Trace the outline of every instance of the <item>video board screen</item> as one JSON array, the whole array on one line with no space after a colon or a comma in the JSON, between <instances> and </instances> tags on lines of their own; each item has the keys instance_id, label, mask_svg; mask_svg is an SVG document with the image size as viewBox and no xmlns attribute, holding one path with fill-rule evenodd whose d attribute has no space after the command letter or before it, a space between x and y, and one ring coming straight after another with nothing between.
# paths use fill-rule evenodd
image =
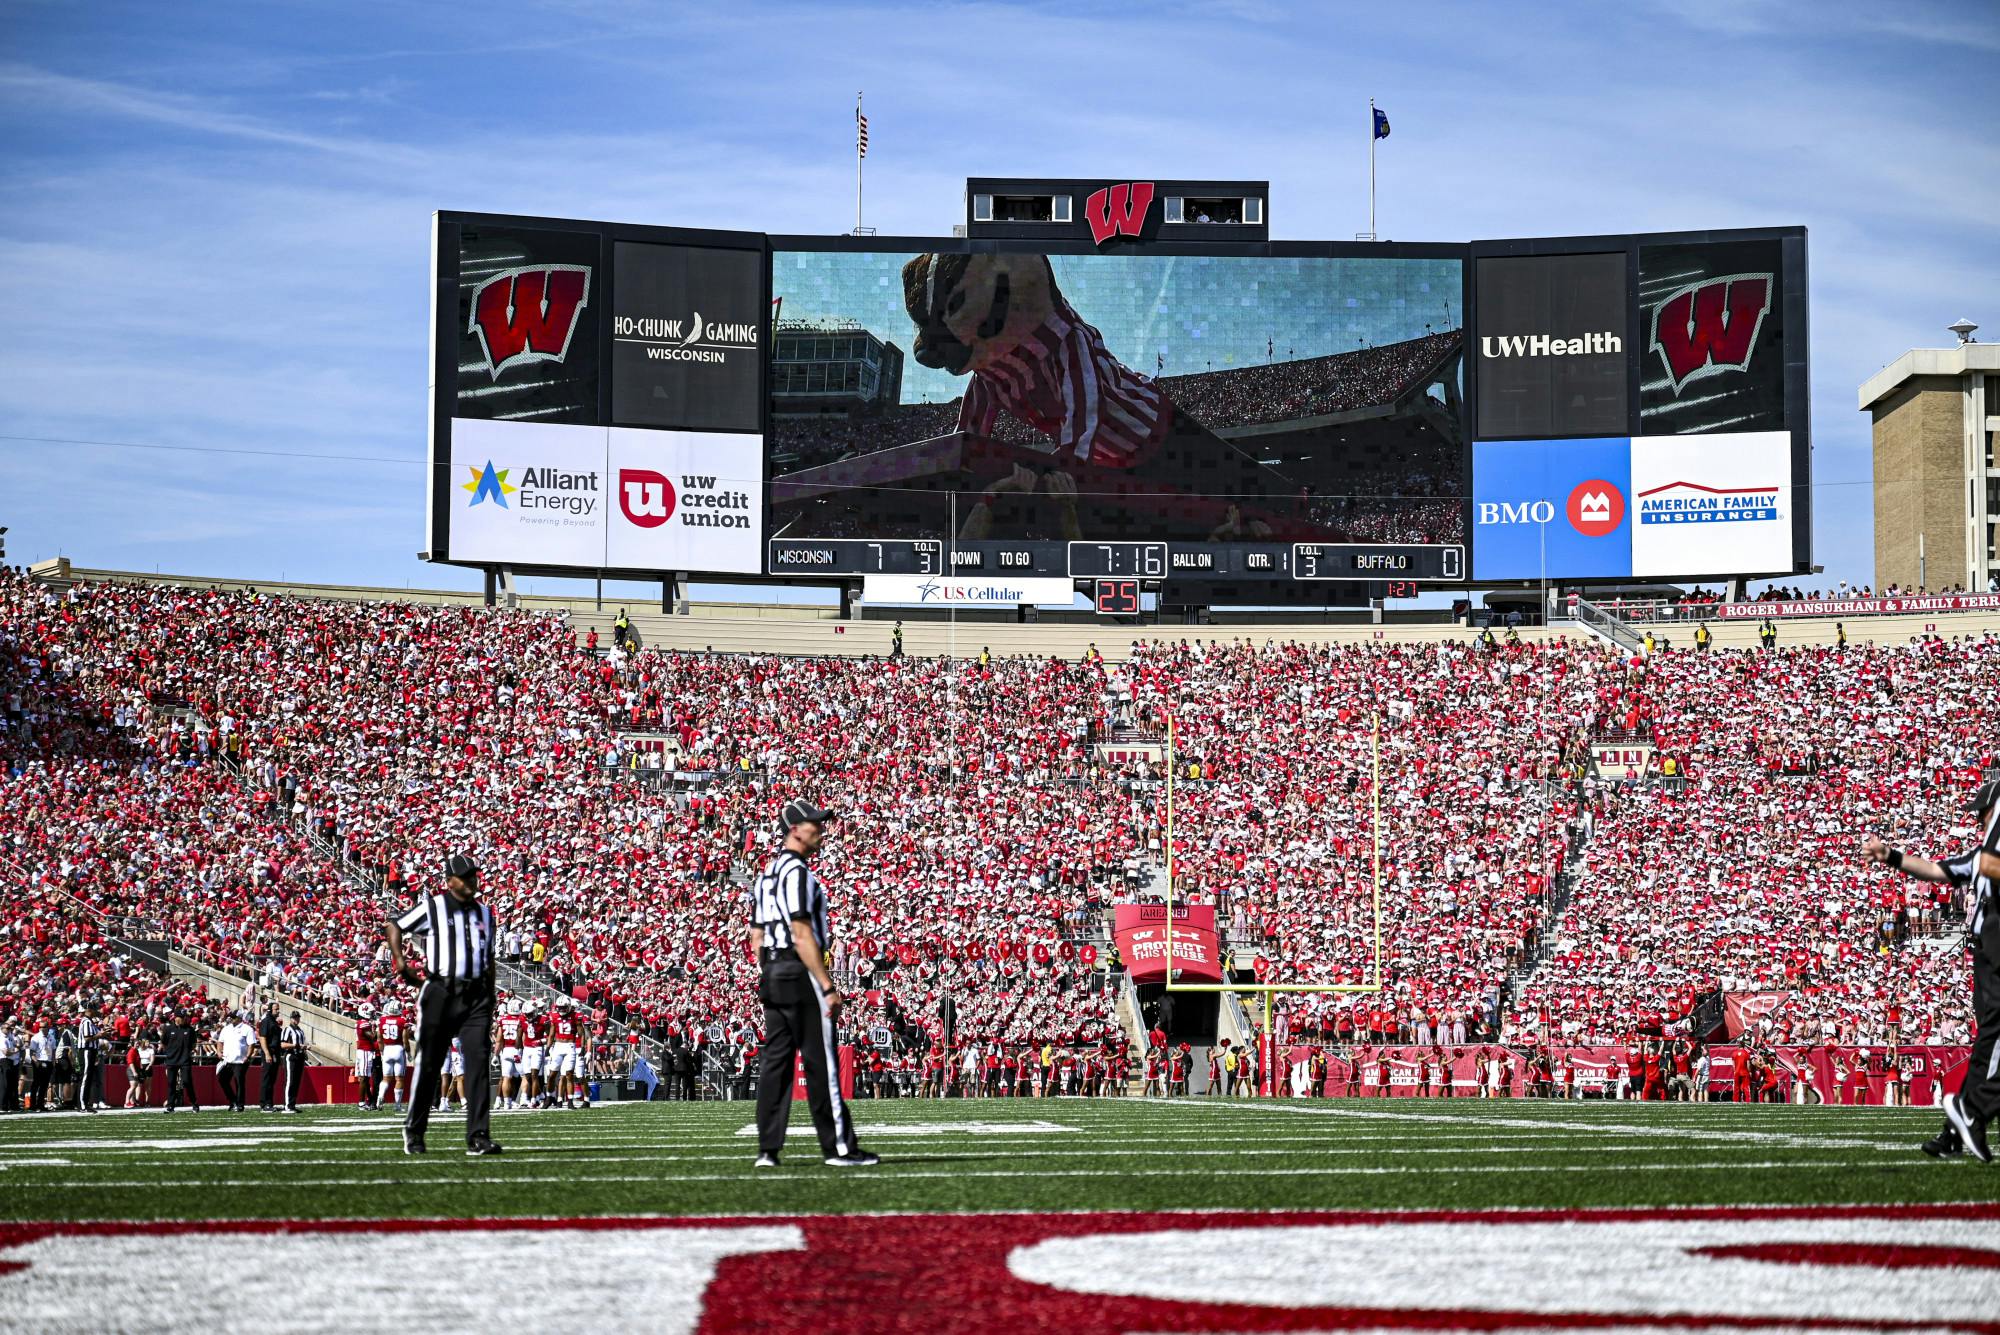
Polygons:
<instances>
[{"instance_id":1,"label":"video board screen","mask_svg":"<svg viewBox=\"0 0 2000 1335\"><path fill-rule=\"evenodd\" d=\"M1646 432L1679 434L1780 429L1787 426L1785 407L1786 331L1782 250L1777 239L1734 242L1669 242L1639 245L1639 302L1644 348L1640 410Z\"/></svg>"},{"instance_id":2,"label":"video board screen","mask_svg":"<svg viewBox=\"0 0 2000 1335\"><path fill-rule=\"evenodd\" d=\"M1478 433L1481 438L1587 436L1625 431L1628 421L1626 344L1629 321L1625 253L1483 257L1477 261Z\"/></svg>"},{"instance_id":3,"label":"video board screen","mask_svg":"<svg viewBox=\"0 0 2000 1335\"><path fill-rule=\"evenodd\" d=\"M1462 544L1467 483L1460 403L1463 281L1460 258L1223 257L1134 253L1078 255L778 249L772 254L773 338L767 459L774 539L935 538L1032 544L1160 540L1202 574L1189 544Z\"/></svg>"}]
</instances>

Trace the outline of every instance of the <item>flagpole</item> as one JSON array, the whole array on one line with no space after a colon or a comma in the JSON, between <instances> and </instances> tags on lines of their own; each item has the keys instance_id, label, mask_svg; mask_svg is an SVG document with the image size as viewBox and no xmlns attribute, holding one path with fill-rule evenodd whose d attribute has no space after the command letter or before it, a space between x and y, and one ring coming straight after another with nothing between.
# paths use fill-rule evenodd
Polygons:
<instances>
[{"instance_id":1,"label":"flagpole","mask_svg":"<svg viewBox=\"0 0 2000 1335\"><path fill-rule=\"evenodd\" d=\"M862 92L858 90L856 110L856 217L855 234L860 236L862 227L863 171L863 163L864 153L859 132L862 118Z\"/></svg>"},{"instance_id":2,"label":"flagpole","mask_svg":"<svg viewBox=\"0 0 2000 1335\"><path fill-rule=\"evenodd\" d=\"M1375 119L1375 101L1371 97L1370 102L1369 132L1370 144L1370 224L1369 233L1371 241L1377 239L1376 228L1376 144L1378 137Z\"/></svg>"}]
</instances>

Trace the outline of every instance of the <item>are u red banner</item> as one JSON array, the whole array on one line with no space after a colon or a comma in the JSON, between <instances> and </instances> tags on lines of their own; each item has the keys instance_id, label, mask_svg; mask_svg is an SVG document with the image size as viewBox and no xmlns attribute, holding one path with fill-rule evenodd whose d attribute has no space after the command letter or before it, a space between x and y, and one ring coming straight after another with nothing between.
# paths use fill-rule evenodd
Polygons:
<instances>
[{"instance_id":1,"label":"are u red banner","mask_svg":"<svg viewBox=\"0 0 2000 1335\"><path fill-rule=\"evenodd\" d=\"M1168 956L1168 924L1165 904L1117 905L1114 910L1114 929L1120 954L1135 982L1165 981ZM1222 981L1213 905L1179 905L1174 906L1172 930L1173 967L1181 979L1189 981Z\"/></svg>"}]
</instances>

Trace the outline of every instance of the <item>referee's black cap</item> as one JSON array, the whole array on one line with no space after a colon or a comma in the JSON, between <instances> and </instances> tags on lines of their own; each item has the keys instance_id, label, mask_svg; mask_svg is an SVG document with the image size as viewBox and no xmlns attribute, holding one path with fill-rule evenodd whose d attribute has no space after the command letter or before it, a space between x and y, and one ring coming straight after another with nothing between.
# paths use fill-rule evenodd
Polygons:
<instances>
[{"instance_id":1,"label":"referee's black cap","mask_svg":"<svg viewBox=\"0 0 2000 1335\"><path fill-rule=\"evenodd\" d=\"M447 861L445 870L447 877L458 877L470 883L476 882L479 872L478 866L471 857L464 854L454 854Z\"/></svg>"},{"instance_id":2,"label":"referee's black cap","mask_svg":"<svg viewBox=\"0 0 2000 1335\"><path fill-rule=\"evenodd\" d=\"M794 800L783 807L781 814L781 825L786 831L796 825L806 823L823 823L834 818L836 814L833 810L820 808L809 802L802 800Z\"/></svg>"},{"instance_id":3,"label":"referee's black cap","mask_svg":"<svg viewBox=\"0 0 2000 1335\"><path fill-rule=\"evenodd\" d=\"M1991 779L1975 790L1969 801L1967 809L1975 814L1984 812L1991 808L2000 796L2000 779Z\"/></svg>"}]
</instances>

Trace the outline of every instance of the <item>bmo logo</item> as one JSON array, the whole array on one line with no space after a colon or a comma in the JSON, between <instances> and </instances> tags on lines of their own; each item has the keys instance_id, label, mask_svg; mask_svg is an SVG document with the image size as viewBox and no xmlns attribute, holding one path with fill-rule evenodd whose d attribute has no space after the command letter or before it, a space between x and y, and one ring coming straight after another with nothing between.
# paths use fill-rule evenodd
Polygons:
<instances>
[{"instance_id":1,"label":"bmo logo","mask_svg":"<svg viewBox=\"0 0 2000 1335\"><path fill-rule=\"evenodd\" d=\"M1570 524L1585 537L1601 537L1615 531L1624 522L1625 500L1619 486L1601 479L1593 479L1578 484L1571 492L1566 503L1566 515Z\"/></svg>"},{"instance_id":2,"label":"bmo logo","mask_svg":"<svg viewBox=\"0 0 2000 1335\"><path fill-rule=\"evenodd\" d=\"M1479 503L1478 524L1483 525L1545 524L1554 521L1556 511L1552 502L1544 499L1528 502L1484 501Z\"/></svg>"},{"instance_id":3,"label":"bmo logo","mask_svg":"<svg viewBox=\"0 0 2000 1335\"><path fill-rule=\"evenodd\" d=\"M1561 512L1577 533L1589 538L1604 537L1618 530L1624 520L1625 501L1622 489L1615 484L1601 479L1593 479L1577 485L1570 493ZM1477 523L1481 526L1545 525L1556 522L1559 510L1550 499L1538 499L1531 501L1480 501L1477 507Z\"/></svg>"}]
</instances>

